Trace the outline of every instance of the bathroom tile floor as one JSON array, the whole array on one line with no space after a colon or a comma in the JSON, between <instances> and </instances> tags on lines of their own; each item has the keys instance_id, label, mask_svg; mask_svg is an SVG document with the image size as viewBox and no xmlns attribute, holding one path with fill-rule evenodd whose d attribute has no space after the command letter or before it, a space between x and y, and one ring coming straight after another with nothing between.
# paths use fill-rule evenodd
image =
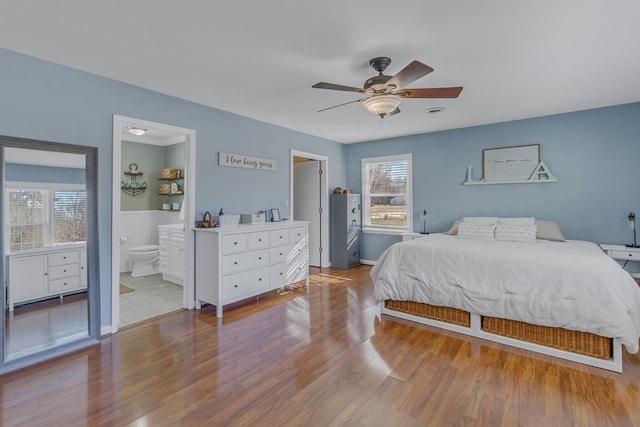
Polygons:
<instances>
[{"instance_id":1,"label":"bathroom tile floor","mask_svg":"<svg viewBox=\"0 0 640 427\"><path fill-rule=\"evenodd\" d=\"M140 277L131 277L129 272L120 274L120 282L135 291L122 294L120 294L120 320L119 325L121 328L145 320L174 311L182 309L183 293L183 287L162 279L162 273Z\"/></svg>"}]
</instances>

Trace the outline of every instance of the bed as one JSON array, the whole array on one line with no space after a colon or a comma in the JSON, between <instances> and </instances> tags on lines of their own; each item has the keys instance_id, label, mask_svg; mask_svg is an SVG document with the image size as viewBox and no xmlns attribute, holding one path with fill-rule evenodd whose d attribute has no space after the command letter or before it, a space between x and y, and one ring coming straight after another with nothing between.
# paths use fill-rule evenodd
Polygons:
<instances>
[{"instance_id":1,"label":"bed","mask_svg":"<svg viewBox=\"0 0 640 427\"><path fill-rule=\"evenodd\" d=\"M493 218L493 232L469 237L465 223L466 218L454 225L448 234L440 233L393 245L383 253L370 272L374 285L374 296L381 304L381 312L390 315L614 371L622 372L622 344L631 353L637 353L640 334L640 290L632 277L594 243L557 238L547 239L535 230L543 223L530 219L526 240L520 236L499 234L498 218ZM511 229L522 228L521 219L512 219ZM464 234L453 228L464 228Z\"/></svg>"}]
</instances>

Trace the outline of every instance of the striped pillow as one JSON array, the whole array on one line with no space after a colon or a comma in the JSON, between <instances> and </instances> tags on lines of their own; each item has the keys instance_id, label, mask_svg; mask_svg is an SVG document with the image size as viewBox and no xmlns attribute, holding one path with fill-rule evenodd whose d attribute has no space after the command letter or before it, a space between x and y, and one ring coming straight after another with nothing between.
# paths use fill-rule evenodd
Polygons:
<instances>
[{"instance_id":1,"label":"striped pillow","mask_svg":"<svg viewBox=\"0 0 640 427\"><path fill-rule=\"evenodd\" d=\"M458 232L457 237L462 238L468 239L485 240L494 240L494 233L496 228L495 224L490 224L472 223L463 221L458 224Z\"/></svg>"},{"instance_id":2,"label":"striped pillow","mask_svg":"<svg viewBox=\"0 0 640 427\"><path fill-rule=\"evenodd\" d=\"M536 234L537 226L533 225L523 225L501 224L499 223L495 230L495 240L500 241L504 241L526 243L536 243Z\"/></svg>"}]
</instances>

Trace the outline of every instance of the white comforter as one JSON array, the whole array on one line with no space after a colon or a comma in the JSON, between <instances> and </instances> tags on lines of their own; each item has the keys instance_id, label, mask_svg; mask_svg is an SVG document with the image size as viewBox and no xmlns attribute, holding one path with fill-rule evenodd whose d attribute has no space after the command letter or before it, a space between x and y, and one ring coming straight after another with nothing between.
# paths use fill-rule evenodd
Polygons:
<instances>
[{"instance_id":1,"label":"white comforter","mask_svg":"<svg viewBox=\"0 0 640 427\"><path fill-rule=\"evenodd\" d=\"M413 301L457 308L482 315L518 320L533 324L562 327L619 339L631 353L637 353L640 334L640 289L630 275L593 243L582 241L552 242L539 240L534 244L463 239L443 234L434 234L422 238L393 245L384 252L370 273L375 285L375 298L379 301L388 299Z\"/></svg>"}]
</instances>

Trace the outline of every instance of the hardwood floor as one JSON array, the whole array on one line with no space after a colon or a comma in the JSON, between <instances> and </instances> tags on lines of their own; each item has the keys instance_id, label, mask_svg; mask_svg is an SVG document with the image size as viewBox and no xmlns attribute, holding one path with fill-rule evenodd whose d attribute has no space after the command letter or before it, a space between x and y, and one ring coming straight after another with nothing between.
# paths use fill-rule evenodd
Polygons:
<instances>
[{"instance_id":1,"label":"hardwood floor","mask_svg":"<svg viewBox=\"0 0 640 427\"><path fill-rule=\"evenodd\" d=\"M349 270L312 269L309 289L299 288L279 295L275 293L225 311L224 320L216 320L214 307L177 312L136 325L104 339L100 345L1 377L1 425L119 426L198 425L225 426L458 426L640 426L640 355L624 354L623 375L556 359L384 316L377 321L367 265Z\"/></svg>"}]
</instances>

